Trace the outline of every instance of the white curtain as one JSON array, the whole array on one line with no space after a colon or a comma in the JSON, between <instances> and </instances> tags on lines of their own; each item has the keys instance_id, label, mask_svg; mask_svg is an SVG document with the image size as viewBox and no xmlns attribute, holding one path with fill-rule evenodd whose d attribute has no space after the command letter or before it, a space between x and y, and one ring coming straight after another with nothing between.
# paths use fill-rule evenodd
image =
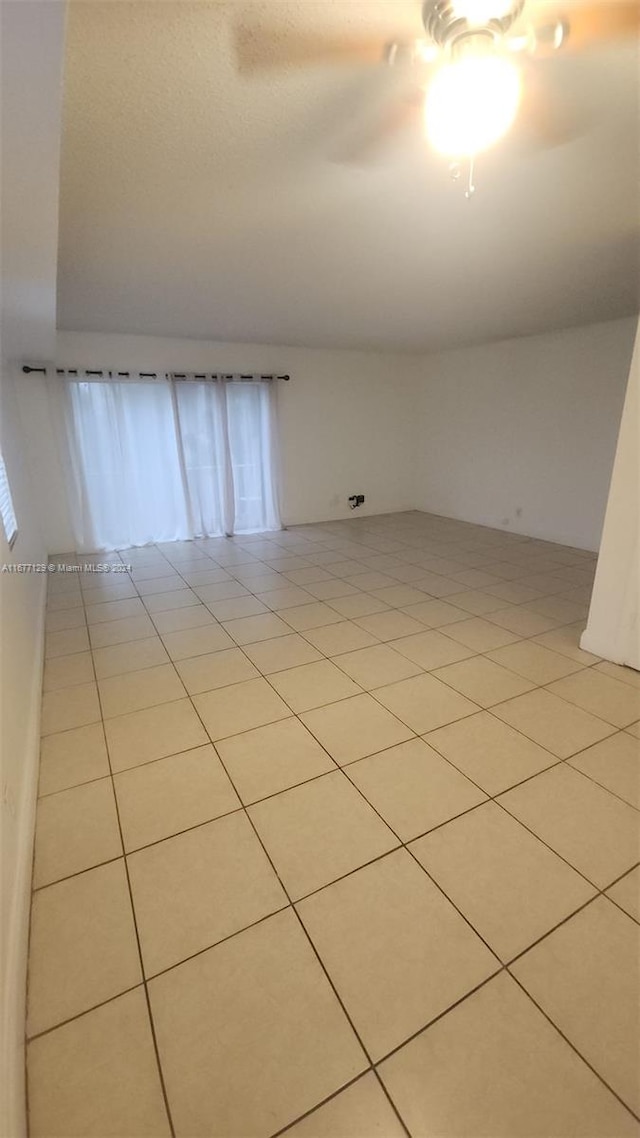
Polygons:
<instances>
[{"instance_id":1,"label":"white curtain","mask_svg":"<svg viewBox=\"0 0 640 1138\"><path fill-rule=\"evenodd\" d=\"M103 380L81 372L76 376L54 376L49 382L53 411L58 420L77 549L82 552L111 549L205 536L280 529L276 482L275 392L273 383L124 378Z\"/></svg>"}]
</instances>

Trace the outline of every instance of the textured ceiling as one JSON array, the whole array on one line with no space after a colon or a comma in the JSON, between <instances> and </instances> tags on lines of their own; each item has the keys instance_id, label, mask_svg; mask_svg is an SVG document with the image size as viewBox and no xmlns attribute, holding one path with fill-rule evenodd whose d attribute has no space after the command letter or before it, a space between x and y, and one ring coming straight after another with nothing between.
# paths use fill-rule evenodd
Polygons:
<instances>
[{"instance_id":1,"label":"textured ceiling","mask_svg":"<svg viewBox=\"0 0 640 1138\"><path fill-rule=\"evenodd\" d=\"M635 44L554 59L542 73L557 99L584 119L588 130L578 139L547 151L524 145L517 131L477 165L477 195L471 202L449 178L445 162L429 150L417 129L409 130L368 168L335 161L406 80L389 68L360 66L268 70L249 77L237 74L232 37L234 23L292 31L330 28L346 35L375 28L419 30L415 0L265 0L261 3L195 3L188 0L73 0L69 7L61 183L58 322L62 328L319 346L420 350L519 335L633 313L638 308L638 56Z\"/></svg>"}]
</instances>

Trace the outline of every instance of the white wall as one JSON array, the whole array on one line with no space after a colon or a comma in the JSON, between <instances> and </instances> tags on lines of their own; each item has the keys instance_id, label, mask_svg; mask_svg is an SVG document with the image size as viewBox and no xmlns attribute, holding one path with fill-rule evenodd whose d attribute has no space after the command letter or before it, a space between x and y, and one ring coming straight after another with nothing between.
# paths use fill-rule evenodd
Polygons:
<instances>
[{"instance_id":1,"label":"white wall","mask_svg":"<svg viewBox=\"0 0 640 1138\"><path fill-rule=\"evenodd\" d=\"M416 393L417 450L414 507L433 512L588 549L598 549L637 321L631 318L448 352L422 359Z\"/></svg>"},{"instance_id":2,"label":"white wall","mask_svg":"<svg viewBox=\"0 0 640 1138\"><path fill-rule=\"evenodd\" d=\"M263 371L292 374L291 382L277 384L282 457L283 519L286 524L327 520L350 515L347 498L351 493L364 493L366 500L358 515L411 508L413 375L416 366L411 357L366 353L218 343L180 339L59 331L56 355L58 365L150 370L186 370ZM59 486L59 472L40 380L25 376L25 391L32 427L30 448L33 462L48 471L48 496L45 523L51 550L63 551L73 548L72 530Z\"/></svg>"},{"instance_id":3,"label":"white wall","mask_svg":"<svg viewBox=\"0 0 640 1138\"><path fill-rule=\"evenodd\" d=\"M19 529L17 541L10 552L0 526L0 563L38 563L46 559L46 545L39 522L38 498L42 488L30 469L17 393L21 378L17 362L26 356L45 358L54 350L58 180L64 6L54 0L0 4L2 40L2 309L0 376L0 443L6 463ZM25 978L39 738L44 615L45 575L0 575L1 690L0 731L2 778L2 939L0 1069L0 1134L18 1138L25 1132L24 1049Z\"/></svg>"}]
</instances>

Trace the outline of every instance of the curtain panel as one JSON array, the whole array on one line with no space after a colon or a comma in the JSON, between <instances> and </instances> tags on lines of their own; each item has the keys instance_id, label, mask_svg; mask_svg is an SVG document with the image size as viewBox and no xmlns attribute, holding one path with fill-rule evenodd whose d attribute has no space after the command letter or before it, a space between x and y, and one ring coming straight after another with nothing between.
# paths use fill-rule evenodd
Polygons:
<instances>
[{"instance_id":1,"label":"curtain panel","mask_svg":"<svg viewBox=\"0 0 640 1138\"><path fill-rule=\"evenodd\" d=\"M124 548L159 542L281 529L277 491L276 393L274 382L145 378L132 373L128 378L99 379L86 372L73 375L47 377L50 399L57 428L77 551L84 552Z\"/></svg>"}]
</instances>

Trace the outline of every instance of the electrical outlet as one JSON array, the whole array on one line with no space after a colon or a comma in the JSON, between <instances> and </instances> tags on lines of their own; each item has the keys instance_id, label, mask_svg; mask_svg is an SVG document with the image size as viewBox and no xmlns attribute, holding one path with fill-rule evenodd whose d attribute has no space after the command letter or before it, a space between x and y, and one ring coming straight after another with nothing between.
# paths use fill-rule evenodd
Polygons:
<instances>
[{"instance_id":1,"label":"electrical outlet","mask_svg":"<svg viewBox=\"0 0 640 1138\"><path fill-rule=\"evenodd\" d=\"M365 500L365 496L362 494L353 494L348 499L348 503L351 509L357 508L363 504Z\"/></svg>"}]
</instances>

